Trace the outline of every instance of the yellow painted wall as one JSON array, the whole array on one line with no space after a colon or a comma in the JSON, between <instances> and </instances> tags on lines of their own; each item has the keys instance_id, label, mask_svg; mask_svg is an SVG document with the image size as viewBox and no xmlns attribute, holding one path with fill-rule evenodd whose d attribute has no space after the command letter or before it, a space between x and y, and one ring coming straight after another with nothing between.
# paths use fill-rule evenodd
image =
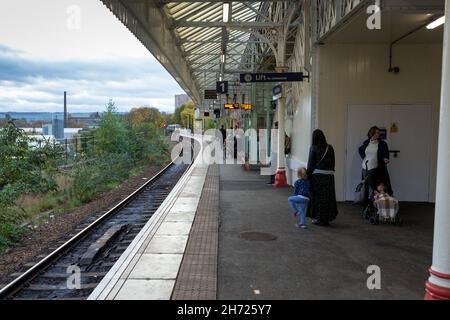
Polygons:
<instances>
[{"instance_id":1,"label":"yellow painted wall","mask_svg":"<svg viewBox=\"0 0 450 320\"><path fill-rule=\"evenodd\" d=\"M394 65L402 68L399 75L388 73L389 59L389 45L357 44L327 44L319 48L318 122L319 126L325 133L329 141L336 148L336 191L338 200L342 201L344 197L346 119L347 105L366 104L427 104L432 106L433 112L433 138L430 182L432 197L434 200L436 175L437 147L439 116L442 51L442 44L418 45L414 44L396 45L394 51ZM306 118L309 111L307 106L300 108L299 115L293 126L300 138L295 141L294 154L301 159L306 159L307 155L303 131L307 129Z\"/></svg>"}]
</instances>

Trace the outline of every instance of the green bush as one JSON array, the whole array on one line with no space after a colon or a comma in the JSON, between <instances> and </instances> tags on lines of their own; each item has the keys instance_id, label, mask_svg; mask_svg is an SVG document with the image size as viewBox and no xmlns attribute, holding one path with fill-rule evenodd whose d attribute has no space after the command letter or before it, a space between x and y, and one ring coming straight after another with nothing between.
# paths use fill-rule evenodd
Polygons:
<instances>
[{"instance_id":1,"label":"green bush","mask_svg":"<svg viewBox=\"0 0 450 320\"><path fill-rule=\"evenodd\" d=\"M170 159L169 144L161 128L163 117L156 108L135 108L129 117L119 115L114 103L110 101L101 117L98 128L85 131L78 136L76 162L69 173L67 168L59 171L60 166L66 163L62 147L47 142L37 144L11 122L0 131L0 251L17 241L23 235L23 228L19 227L24 219L34 219L38 213L52 209L54 213L65 212L66 208L75 208L94 199L101 193L114 188L131 176L136 176L146 165L161 165ZM25 195L35 196L44 194L43 199L37 196L37 202L18 201ZM57 180L61 175L70 175L71 179Z\"/></svg>"},{"instance_id":2,"label":"green bush","mask_svg":"<svg viewBox=\"0 0 450 320\"><path fill-rule=\"evenodd\" d=\"M127 154L111 154L106 157L99 159L92 163L85 165L77 166L73 174L73 184L71 193L73 198L77 199L83 203L89 202L102 192L109 190L115 187L123 181L128 178L132 167L132 160Z\"/></svg>"},{"instance_id":3,"label":"green bush","mask_svg":"<svg viewBox=\"0 0 450 320\"><path fill-rule=\"evenodd\" d=\"M132 155L135 161L140 161L146 164L160 165L166 162L170 159L169 148L169 144L162 130L154 125L152 124L144 123L142 124L134 125L131 129L132 142L130 142L131 148L134 151Z\"/></svg>"},{"instance_id":4,"label":"green bush","mask_svg":"<svg viewBox=\"0 0 450 320\"><path fill-rule=\"evenodd\" d=\"M95 145L95 151L99 157L104 157L113 154L129 154L130 152L129 134L126 123L118 114L114 102L110 101L106 107L106 112L101 117L99 127L94 131Z\"/></svg>"},{"instance_id":5,"label":"green bush","mask_svg":"<svg viewBox=\"0 0 450 320\"><path fill-rule=\"evenodd\" d=\"M11 212L6 218L3 212L0 222L0 253L2 253L9 247L19 240L23 236L25 232L25 228L19 226L18 223L20 215L16 213Z\"/></svg>"},{"instance_id":6,"label":"green bush","mask_svg":"<svg viewBox=\"0 0 450 320\"><path fill-rule=\"evenodd\" d=\"M16 127L11 120L7 126L0 130L0 208L3 209L11 207L15 205L18 198L24 194L39 193L44 193L57 189L57 185L53 176L56 170L56 163L58 156L58 149L47 142L39 147L33 146L34 141L25 134L24 131Z\"/></svg>"}]
</instances>

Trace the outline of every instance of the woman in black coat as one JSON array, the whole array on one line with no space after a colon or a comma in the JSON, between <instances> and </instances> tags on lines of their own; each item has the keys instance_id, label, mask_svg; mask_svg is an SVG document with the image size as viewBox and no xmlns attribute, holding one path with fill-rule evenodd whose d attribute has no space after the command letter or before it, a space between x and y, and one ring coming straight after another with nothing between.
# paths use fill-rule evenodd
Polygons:
<instances>
[{"instance_id":1,"label":"woman in black coat","mask_svg":"<svg viewBox=\"0 0 450 320\"><path fill-rule=\"evenodd\" d=\"M391 187L390 178L387 167L390 161L390 156L388 144L380 138L380 129L377 127L372 127L368 133L368 138L359 149L359 153L363 161L362 165L363 175L368 177L368 183L374 192L376 189L379 183L383 183L387 186L387 191L390 195L394 195Z\"/></svg>"},{"instance_id":2,"label":"woman in black coat","mask_svg":"<svg viewBox=\"0 0 450 320\"><path fill-rule=\"evenodd\" d=\"M313 133L312 145L310 149L307 172L311 183L311 216L313 220L313 224L324 226L328 226L329 222L335 220L338 214L338 211L335 192L335 180L334 176L335 170L335 155L334 148L328 144L324 134L321 130L315 130Z\"/></svg>"}]
</instances>

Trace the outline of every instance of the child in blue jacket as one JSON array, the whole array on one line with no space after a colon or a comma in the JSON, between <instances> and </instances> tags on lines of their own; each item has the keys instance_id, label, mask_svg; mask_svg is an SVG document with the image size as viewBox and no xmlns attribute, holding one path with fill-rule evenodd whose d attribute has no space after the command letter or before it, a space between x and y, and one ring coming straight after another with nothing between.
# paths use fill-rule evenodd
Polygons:
<instances>
[{"instance_id":1,"label":"child in blue jacket","mask_svg":"<svg viewBox=\"0 0 450 320\"><path fill-rule=\"evenodd\" d=\"M307 228L306 223L306 213L307 207L310 201L310 180L309 182L306 168L300 168L298 171L298 179L295 183L295 195L288 198L288 201L295 217L300 216L299 224L294 225L298 228L305 229Z\"/></svg>"}]
</instances>

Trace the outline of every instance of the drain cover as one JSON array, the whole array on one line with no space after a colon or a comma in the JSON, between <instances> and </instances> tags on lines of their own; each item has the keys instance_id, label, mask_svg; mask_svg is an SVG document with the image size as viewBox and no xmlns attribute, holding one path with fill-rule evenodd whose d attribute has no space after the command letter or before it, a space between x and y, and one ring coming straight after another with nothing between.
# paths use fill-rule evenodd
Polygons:
<instances>
[{"instance_id":1,"label":"drain cover","mask_svg":"<svg viewBox=\"0 0 450 320\"><path fill-rule=\"evenodd\" d=\"M245 240L252 241L273 241L277 239L277 237L273 235L268 233L258 232L244 232L240 234L240 237Z\"/></svg>"}]
</instances>

